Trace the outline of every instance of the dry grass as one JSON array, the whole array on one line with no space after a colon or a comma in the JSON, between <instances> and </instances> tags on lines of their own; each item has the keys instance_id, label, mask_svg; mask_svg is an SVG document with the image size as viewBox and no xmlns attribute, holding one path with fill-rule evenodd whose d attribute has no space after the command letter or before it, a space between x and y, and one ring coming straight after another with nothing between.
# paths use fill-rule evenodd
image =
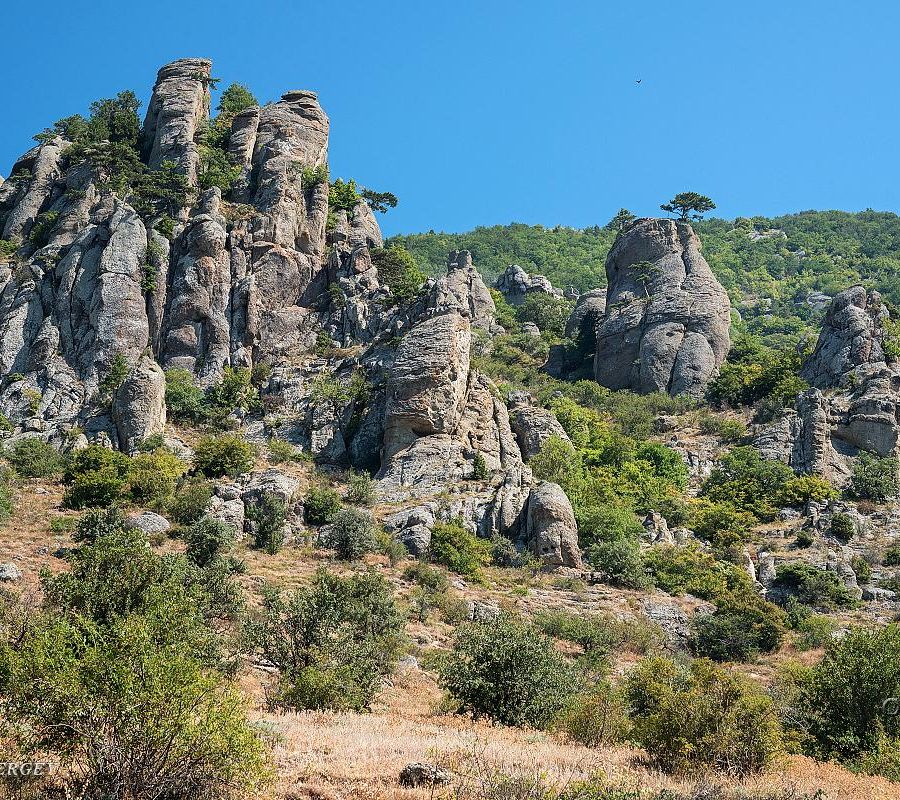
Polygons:
<instances>
[{"instance_id":1,"label":"dry grass","mask_svg":"<svg viewBox=\"0 0 900 800\"><path fill-rule=\"evenodd\" d=\"M431 796L429 789L404 789L397 784L403 766L416 760L453 766L470 761L474 754L479 761L511 769L521 767L541 769L550 781L560 784L604 774L610 782L629 784L649 791L667 789L688 792L697 784L694 780L675 779L646 766L642 752L627 747L592 749L562 741L548 733L517 730L442 714L435 708L440 695L432 681L416 671L386 690L373 713L297 713L265 714L261 719L277 738L274 753L278 778L266 798L366 798L370 800L415 800ZM855 775L836 765L819 763L804 757L786 757L777 769L743 782L722 784L751 792L792 791L811 794L822 788L825 800L898 800L898 786L882 779Z\"/></svg>"}]
</instances>

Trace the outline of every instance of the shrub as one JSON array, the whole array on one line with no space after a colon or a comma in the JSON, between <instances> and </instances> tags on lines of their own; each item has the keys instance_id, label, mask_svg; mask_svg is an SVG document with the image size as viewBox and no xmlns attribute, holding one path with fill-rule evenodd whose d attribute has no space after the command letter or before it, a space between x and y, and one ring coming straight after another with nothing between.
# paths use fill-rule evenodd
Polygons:
<instances>
[{"instance_id":1,"label":"shrub","mask_svg":"<svg viewBox=\"0 0 900 800\"><path fill-rule=\"evenodd\" d=\"M856 531L853 519L850 515L843 512L837 512L831 517L829 529L831 535L844 542L848 542L852 538Z\"/></svg>"},{"instance_id":2,"label":"shrub","mask_svg":"<svg viewBox=\"0 0 900 800\"><path fill-rule=\"evenodd\" d=\"M236 532L233 527L221 521L208 516L204 516L190 526L184 534L184 538L186 545L186 555L193 563L202 568L207 566L215 560L223 557L228 550L232 547L236 539Z\"/></svg>"},{"instance_id":3,"label":"shrub","mask_svg":"<svg viewBox=\"0 0 900 800\"><path fill-rule=\"evenodd\" d=\"M881 458L866 452L862 452L854 463L848 491L851 496L860 499L868 499L877 502L885 502L898 494L898 461L894 458Z\"/></svg>"},{"instance_id":4,"label":"shrub","mask_svg":"<svg viewBox=\"0 0 900 800\"><path fill-rule=\"evenodd\" d=\"M633 539L623 539L607 542L597 542L586 549L586 558L591 565L599 571L604 581L616 586L635 589L647 589L653 584L645 569L639 543Z\"/></svg>"},{"instance_id":5,"label":"shrub","mask_svg":"<svg viewBox=\"0 0 900 800\"><path fill-rule=\"evenodd\" d=\"M759 653L770 653L779 647L785 632L784 615L776 606L756 598L749 600L734 599L720 604L713 614L695 616L692 622L692 646L695 654L719 661L747 661Z\"/></svg>"},{"instance_id":6,"label":"shrub","mask_svg":"<svg viewBox=\"0 0 900 800\"><path fill-rule=\"evenodd\" d=\"M533 556L530 552L524 549L520 551L511 540L503 536L496 535L491 538L491 557L493 561L497 566L509 568L517 568L526 566L532 562Z\"/></svg>"},{"instance_id":7,"label":"shrub","mask_svg":"<svg viewBox=\"0 0 900 800\"><path fill-rule=\"evenodd\" d=\"M630 728L622 690L607 681L599 681L589 692L577 697L561 715L556 726L568 739L589 747L607 747L626 740Z\"/></svg>"},{"instance_id":8,"label":"shrub","mask_svg":"<svg viewBox=\"0 0 900 800\"><path fill-rule=\"evenodd\" d=\"M834 573L820 569L812 565L800 562L795 562L777 566L775 586L797 599L801 603L824 610L834 610L838 608L852 608L857 602Z\"/></svg>"},{"instance_id":9,"label":"shrub","mask_svg":"<svg viewBox=\"0 0 900 800\"><path fill-rule=\"evenodd\" d=\"M791 469L781 462L763 459L759 452L752 446L740 446L734 448L719 461L703 485L700 494L715 503L728 503L763 520L774 518L776 511L775 506L781 498L781 494L786 483L795 477Z\"/></svg>"},{"instance_id":10,"label":"shrub","mask_svg":"<svg viewBox=\"0 0 900 800\"><path fill-rule=\"evenodd\" d=\"M524 725L540 728L548 726L570 700L577 684L574 673L553 646L552 641L521 619L505 613L490 621L470 623L460 628L455 637L453 648L440 668L440 682L463 712L470 712L477 717L486 716L506 725Z\"/></svg>"},{"instance_id":11,"label":"shrub","mask_svg":"<svg viewBox=\"0 0 900 800\"><path fill-rule=\"evenodd\" d=\"M830 643L822 660L811 669L802 688L801 721L812 739L811 752L820 757L846 759L854 758L876 746L880 730L891 737L900 737L900 720L892 703L885 702L900 696L900 627L893 624L884 628L871 630L855 629L841 639Z\"/></svg>"},{"instance_id":12,"label":"shrub","mask_svg":"<svg viewBox=\"0 0 900 800\"><path fill-rule=\"evenodd\" d=\"M785 506L801 506L809 502L822 502L835 497L839 494L827 480L819 476L813 475L801 475L789 479L782 485L777 504Z\"/></svg>"},{"instance_id":13,"label":"shrub","mask_svg":"<svg viewBox=\"0 0 900 800\"><path fill-rule=\"evenodd\" d=\"M167 506L168 514L174 522L183 525L189 525L199 520L203 515L213 495L213 486L210 481L197 477L190 477L181 481L178 485L174 495L168 502Z\"/></svg>"},{"instance_id":14,"label":"shrub","mask_svg":"<svg viewBox=\"0 0 900 800\"><path fill-rule=\"evenodd\" d=\"M405 545L393 536L380 529L376 537L379 550L387 557L391 566L395 566L400 562L409 556L409 552Z\"/></svg>"},{"instance_id":15,"label":"shrub","mask_svg":"<svg viewBox=\"0 0 900 800\"><path fill-rule=\"evenodd\" d=\"M45 478L55 476L62 472L64 459L51 444L35 437L31 437L20 440L8 447L5 453L5 457L20 476L30 478Z\"/></svg>"},{"instance_id":16,"label":"shrub","mask_svg":"<svg viewBox=\"0 0 900 800\"><path fill-rule=\"evenodd\" d=\"M659 588L674 595L689 593L707 600L716 600L725 596L731 591L752 590L752 585L746 573L736 565L719 561L695 545L680 547L668 545L658 545L648 549L644 555L645 566Z\"/></svg>"},{"instance_id":17,"label":"shrub","mask_svg":"<svg viewBox=\"0 0 900 800\"><path fill-rule=\"evenodd\" d=\"M374 504L376 497L376 490L375 483L370 474L366 472L351 471L348 477L348 488L346 497L347 501L356 505L361 505L368 506Z\"/></svg>"},{"instance_id":18,"label":"shrub","mask_svg":"<svg viewBox=\"0 0 900 800\"><path fill-rule=\"evenodd\" d=\"M576 510L576 519L578 527L579 542L584 548L596 542L607 542L625 540L639 540L644 534L644 528L634 513L625 506L614 504L599 504Z\"/></svg>"},{"instance_id":19,"label":"shrub","mask_svg":"<svg viewBox=\"0 0 900 800\"><path fill-rule=\"evenodd\" d=\"M659 767L668 772L686 772L709 768L740 776L765 769L782 752L782 736L771 699L746 678L726 671L708 661L698 660L685 667L665 657L646 658L628 674L625 684L626 698L633 726L632 737L644 748Z\"/></svg>"},{"instance_id":20,"label":"shrub","mask_svg":"<svg viewBox=\"0 0 900 800\"><path fill-rule=\"evenodd\" d=\"M530 322L535 324L541 331L556 337L562 337L566 323L572 311L572 304L564 300L545 293L535 292L526 295L524 302L517 308L516 313L517 320L521 323Z\"/></svg>"},{"instance_id":21,"label":"shrub","mask_svg":"<svg viewBox=\"0 0 900 800\"><path fill-rule=\"evenodd\" d=\"M339 494L333 489L326 487L311 486L304 497L304 511L306 522L315 525L327 524L333 522L341 508L341 499Z\"/></svg>"},{"instance_id":22,"label":"shrub","mask_svg":"<svg viewBox=\"0 0 900 800\"><path fill-rule=\"evenodd\" d=\"M485 461L484 457L481 452L476 452L473 459L473 466L472 479L478 481L488 480L490 474Z\"/></svg>"},{"instance_id":23,"label":"shrub","mask_svg":"<svg viewBox=\"0 0 900 800\"><path fill-rule=\"evenodd\" d=\"M851 560L851 567L857 578L860 583L867 583L871 580L872 576L871 566L869 564L864 558L856 554Z\"/></svg>"},{"instance_id":24,"label":"shrub","mask_svg":"<svg viewBox=\"0 0 900 800\"><path fill-rule=\"evenodd\" d=\"M319 570L309 586L298 589L288 596L268 589L265 593L262 614L248 627L250 641L279 671L279 684L272 700L277 704L295 708L360 710L368 708L385 675L392 669L401 644L402 623L388 583L374 572L343 578Z\"/></svg>"},{"instance_id":25,"label":"shrub","mask_svg":"<svg viewBox=\"0 0 900 800\"><path fill-rule=\"evenodd\" d=\"M271 493L264 493L254 502L246 506L246 517L254 524L254 531L255 547L265 550L268 554L273 555L279 551L284 542L284 526L287 515L287 505L281 497Z\"/></svg>"},{"instance_id":26,"label":"shrub","mask_svg":"<svg viewBox=\"0 0 900 800\"><path fill-rule=\"evenodd\" d=\"M132 800L152 800L162 796L172 798L229 797L256 788L265 772L263 743L246 718L245 701L235 687L196 658L179 636L183 624L173 626L163 615L128 615L103 627L83 617L65 618L44 617L28 629L16 649L7 650L8 690L3 715L31 734L29 744L61 761L66 796L99 797L128 797Z\"/></svg>"},{"instance_id":27,"label":"shrub","mask_svg":"<svg viewBox=\"0 0 900 800\"><path fill-rule=\"evenodd\" d=\"M328 533L327 542L335 551L339 559L350 561L357 560L374 549L375 543L376 526L370 514L359 510L347 508L337 514Z\"/></svg>"},{"instance_id":28,"label":"shrub","mask_svg":"<svg viewBox=\"0 0 900 800\"><path fill-rule=\"evenodd\" d=\"M126 477L130 464L130 460L125 454L97 445L91 445L86 448L75 452L69 459L64 472L64 481L68 483L74 481L77 476L92 471L100 470L107 467L113 469L122 479Z\"/></svg>"},{"instance_id":29,"label":"shrub","mask_svg":"<svg viewBox=\"0 0 900 800\"><path fill-rule=\"evenodd\" d=\"M267 441L268 455L268 460L274 464L278 464L295 460L298 454L293 445L286 441L272 437Z\"/></svg>"},{"instance_id":30,"label":"shrub","mask_svg":"<svg viewBox=\"0 0 900 800\"><path fill-rule=\"evenodd\" d=\"M203 390L196 386L192 373L187 370L178 368L165 371L166 384L165 397L167 411L175 421L195 422L202 418L204 411L204 404L205 396Z\"/></svg>"},{"instance_id":31,"label":"shrub","mask_svg":"<svg viewBox=\"0 0 900 800\"><path fill-rule=\"evenodd\" d=\"M178 478L182 476L186 469L184 462L168 449L159 448L151 452L142 452L132 458L128 468L127 477L132 498L138 502L161 504L174 494Z\"/></svg>"},{"instance_id":32,"label":"shrub","mask_svg":"<svg viewBox=\"0 0 900 800\"><path fill-rule=\"evenodd\" d=\"M121 499L126 487L126 481L114 466L107 466L99 469L89 471L78 474L63 496L63 506L72 509L81 509L91 507L106 507Z\"/></svg>"},{"instance_id":33,"label":"shrub","mask_svg":"<svg viewBox=\"0 0 900 800\"><path fill-rule=\"evenodd\" d=\"M404 247L397 245L389 245L386 249L372 249L372 261L378 272L380 282L389 287L394 298L401 303L409 301L416 296L426 277L411 254Z\"/></svg>"},{"instance_id":34,"label":"shrub","mask_svg":"<svg viewBox=\"0 0 900 800\"><path fill-rule=\"evenodd\" d=\"M230 434L203 436L195 447L194 462L195 469L209 477L222 477L228 475L237 475L249 472L252 467L255 453L252 445L239 436Z\"/></svg>"},{"instance_id":35,"label":"shrub","mask_svg":"<svg viewBox=\"0 0 900 800\"><path fill-rule=\"evenodd\" d=\"M725 548L746 541L749 531L756 523L756 519L752 514L738 509L728 503L719 502L711 503L701 501L694 505L691 520L691 525L696 535L715 546Z\"/></svg>"},{"instance_id":36,"label":"shrub","mask_svg":"<svg viewBox=\"0 0 900 800\"><path fill-rule=\"evenodd\" d=\"M795 542L796 547L801 548L809 548L814 542L814 538L811 532L806 530L801 530L797 535Z\"/></svg>"},{"instance_id":37,"label":"shrub","mask_svg":"<svg viewBox=\"0 0 900 800\"><path fill-rule=\"evenodd\" d=\"M435 523L432 529L432 536L429 551L429 557L433 562L441 564L462 575L476 576L480 568L490 562L491 545L467 530L460 521L455 520L447 523Z\"/></svg>"},{"instance_id":38,"label":"shrub","mask_svg":"<svg viewBox=\"0 0 900 800\"><path fill-rule=\"evenodd\" d=\"M887 549L882 560L883 565L888 566L895 566L900 565L900 546L896 545L893 545Z\"/></svg>"}]
</instances>

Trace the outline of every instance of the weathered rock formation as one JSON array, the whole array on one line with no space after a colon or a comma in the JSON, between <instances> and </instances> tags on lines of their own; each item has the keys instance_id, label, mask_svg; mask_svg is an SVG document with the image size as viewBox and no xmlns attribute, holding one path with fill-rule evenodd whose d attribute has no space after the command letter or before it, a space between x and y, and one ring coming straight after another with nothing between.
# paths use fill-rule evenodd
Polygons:
<instances>
[{"instance_id":1,"label":"weathered rock formation","mask_svg":"<svg viewBox=\"0 0 900 800\"><path fill-rule=\"evenodd\" d=\"M528 293L542 293L553 297L562 298L565 292L552 286L549 279L542 275L527 273L520 265L514 264L509 266L497 279L495 287L511 305L517 306L523 304Z\"/></svg>"},{"instance_id":2,"label":"weathered rock formation","mask_svg":"<svg viewBox=\"0 0 900 800\"><path fill-rule=\"evenodd\" d=\"M766 457L782 459L798 471L818 473L840 485L846 481L852 470L852 459L863 450L887 457L897 454L900 443L900 372L885 360L884 345L887 313L877 294L856 286L837 295L826 314L816 348L803 365L801 374L814 386L799 395L795 407L757 433L756 444Z\"/></svg>"},{"instance_id":3,"label":"weathered rock formation","mask_svg":"<svg viewBox=\"0 0 900 800\"><path fill-rule=\"evenodd\" d=\"M639 392L663 392L701 396L707 385L715 376L729 349L730 303L726 294L700 253L700 242L689 224L665 219L642 219L619 235L608 256L606 270L608 283L605 314L596 331L595 377L598 382L612 389L629 389Z\"/></svg>"},{"instance_id":4,"label":"weathered rock formation","mask_svg":"<svg viewBox=\"0 0 900 800\"><path fill-rule=\"evenodd\" d=\"M828 308L816 347L802 367L801 376L813 386L820 388L847 387L852 373L860 366L882 364L886 361L883 346L885 336L884 323L890 316L877 291L867 292L863 286L854 286L836 295Z\"/></svg>"}]
</instances>

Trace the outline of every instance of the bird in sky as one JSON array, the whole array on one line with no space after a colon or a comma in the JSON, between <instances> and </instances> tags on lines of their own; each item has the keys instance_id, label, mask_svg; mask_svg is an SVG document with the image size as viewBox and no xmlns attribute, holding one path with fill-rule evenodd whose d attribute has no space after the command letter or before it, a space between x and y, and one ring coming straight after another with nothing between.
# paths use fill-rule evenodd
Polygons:
<instances>
[{"instance_id":1,"label":"bird in sky","mask_svg":"<svg viewBox=\"0 0 900 800\"><path fill-rule=\"evenodd\" d=\"M642 79L637 79L635 82L638 84L640 84L642 81Z\"/></svg>"}]
</instances>

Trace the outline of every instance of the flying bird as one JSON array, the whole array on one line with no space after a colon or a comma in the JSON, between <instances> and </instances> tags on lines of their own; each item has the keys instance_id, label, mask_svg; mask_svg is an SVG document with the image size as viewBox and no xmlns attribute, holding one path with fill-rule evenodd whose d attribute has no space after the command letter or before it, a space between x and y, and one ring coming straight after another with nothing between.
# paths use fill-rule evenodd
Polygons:
<instances>
[{"instance_id":1,"label":"flying bird","mask_svg":"<svg viewBox=\"0 0 900 800\"><path fill-rule=\"evenodd\" d=\"M642 79L637 79L635 82L638 84L640 84L642 81Z\"/></svg>"}]
</instances>

